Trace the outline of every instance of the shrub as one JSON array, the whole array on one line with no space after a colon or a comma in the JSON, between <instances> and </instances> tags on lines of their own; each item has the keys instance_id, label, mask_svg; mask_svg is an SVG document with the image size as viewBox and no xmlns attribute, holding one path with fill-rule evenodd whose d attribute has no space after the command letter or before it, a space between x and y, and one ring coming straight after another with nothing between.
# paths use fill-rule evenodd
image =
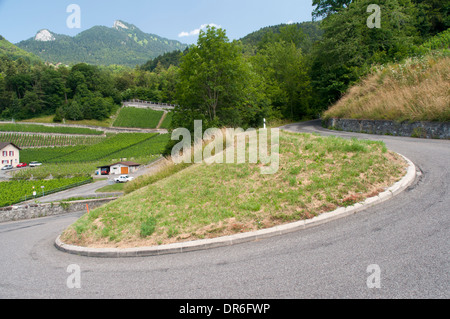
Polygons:
<instances>
[{"instance_id":1,"label":"shrub","mask_svg":"<svg viewBox=\"0 0 450 319\"><path fill-rule=\"evenodd\" d=\"M154 216L149 216L141 225L141 229L140 233L141 237L145 237L149 236L154 233L156 226L156 218L152 217Z\"/></svg>"}]
</instances>

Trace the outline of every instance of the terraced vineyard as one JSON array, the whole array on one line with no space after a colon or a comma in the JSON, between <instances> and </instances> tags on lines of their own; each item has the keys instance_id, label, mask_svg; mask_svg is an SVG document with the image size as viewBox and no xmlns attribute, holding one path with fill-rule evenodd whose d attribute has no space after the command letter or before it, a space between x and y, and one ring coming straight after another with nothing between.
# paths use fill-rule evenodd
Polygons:
<instances>
[{"instance_id":1,"label":"terraced vineyard","mask_svg":"<svg viewBox=\"0 0 450 319\"><path fill-rule=\"evenodd\" d=\"M170 138L170 134L160 134L146 140L133 146L123 150L121 150L115 153L111 154L114 158L138 158L144 156L153 155L157 155L161 154Z\"/></svg>"},{"instance_id":2,"label":"terraced vineyard","mask_svg":"<svg viewBox=\"0 0 450 319\"><path fill-rule=\"evenodd\" d=\"M58 147L34 149L26 149L21 152L21 161L29 162L32 161L40 161L44 163L66 163L89 162L100 160L104 160L137 157L141 157L149 155L161 154L164 147L169 138L169 134L161 135L154 133L119 133L104 139L99 143L92 145L83 145L64 147Z\"/></svg>"},{"instance_id":3,"label":"terraced vineyard","mask_svg":"<svg viewBox=\"0 0 450 319\"><path fill-rule=\"evenodd\" d=\"M88 135L49 135L21 133L0 133L0 142L10 142L16 145L21 148L40 147L68 146L83 145L91 145L96 144L100 142L105 138L104 136Z\"/></svg>"},{"instance_id":4,"label":"terraced vineyard","mask_svg":"<svg viewBox=\"0 0 450 319\"><path fill-rule=\"evenodd\" d=\"M56 162L57 158L63 157L69 154L85 149L85 146L79 146L54 147L32 148L21 150L20 155L20 161L28 163L32 161L38 161L44 163Z\"/></svg>"},{"instance_id":5,"label":"terraced vineyard","mask_svg":"<svg viewBox=\"0 0 450 319\"><path fill-rule=\"evenodd\" d=\"M129 107L123 107L120 111L118 116L113 125L113 126L118 127L141 128L157 128L158 125L164 113L163 111L158 111L150 109L144 109Z\"/></svg>"},{"instance_id":6,"label":"terraced vineyard","mask_svg":"<svg viewBox=\"0 0 450 319\"><path fill-rule=\"evenodd\" d=\"M42 125L26 124L2 123L0 123L0 131L5 132L19 132L42 133L50 133L69 134L92 135L103 135L105 132L97 130L86 128L74 127L54 126L56 127Z\"/></svg>"}]
</instances>

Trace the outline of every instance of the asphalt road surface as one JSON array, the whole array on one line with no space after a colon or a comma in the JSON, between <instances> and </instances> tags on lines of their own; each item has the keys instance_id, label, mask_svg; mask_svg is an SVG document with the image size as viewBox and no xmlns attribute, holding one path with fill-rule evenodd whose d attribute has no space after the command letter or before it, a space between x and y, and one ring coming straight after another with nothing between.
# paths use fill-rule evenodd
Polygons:
<instances>
[{"instance_id":1,"label":"asphalt road surface","mask_svg":"<svg viewBox=\"0 0 450 319\"><path fill-rule=\"evenodd\" d=\"M54 239L82 214L72 214L0 224L0 298L243 298L414 298L450 298L450 267L449 248L450 242L449 191L450 141L381 136L329 131L321 128L319 122L313 121L283 127L292 131L315 132L325 135L366 138L385 141L389 148L404 155L413 161L422 173L413 185L393 199L351 216L308 229L268 239L215 249L154 257L112 259L83 257L60 252L53 245Z\"/></svg>"}]
</instances>

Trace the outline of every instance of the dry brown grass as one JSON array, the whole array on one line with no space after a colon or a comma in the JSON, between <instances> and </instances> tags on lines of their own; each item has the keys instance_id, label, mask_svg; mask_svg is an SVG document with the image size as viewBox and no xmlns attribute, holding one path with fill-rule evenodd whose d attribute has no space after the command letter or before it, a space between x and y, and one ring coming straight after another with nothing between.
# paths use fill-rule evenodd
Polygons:
<instances>
[{"instance_id":1,"label":"dry brown grass","mask_svg":"<svg viewBox=\"0 0 450 319\"><path fill-rule=\"evenodd\" d=\"M359 119L409 121L450 121L450 57L429 55L425 57L409 59L402 63L378 68L370 75L364 79L358 84L349 89L346 95L327 111L324 114L324 118L346 118Z\"/></svg>"}]
</instances>

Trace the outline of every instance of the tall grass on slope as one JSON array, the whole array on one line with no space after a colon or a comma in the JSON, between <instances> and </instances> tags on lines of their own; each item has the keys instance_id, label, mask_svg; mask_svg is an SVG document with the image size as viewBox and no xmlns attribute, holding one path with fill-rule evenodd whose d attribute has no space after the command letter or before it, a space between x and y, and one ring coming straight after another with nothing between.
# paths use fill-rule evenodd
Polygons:
<instances>
[{"instance_id":1,"label":"tall grass on slope","mask_svg":"<svg viewBox=\"0 0 450 319\"><path fill-rule=\"evenodd\" d=\"M450 121L450 55L445 53L432 53L422 57L410 58L399 64L392 64L375 68L373 72L358 84L349 89L345 96L323 114L323 118L340 118L403 121Z\"/></svg>"}]
</instances>

